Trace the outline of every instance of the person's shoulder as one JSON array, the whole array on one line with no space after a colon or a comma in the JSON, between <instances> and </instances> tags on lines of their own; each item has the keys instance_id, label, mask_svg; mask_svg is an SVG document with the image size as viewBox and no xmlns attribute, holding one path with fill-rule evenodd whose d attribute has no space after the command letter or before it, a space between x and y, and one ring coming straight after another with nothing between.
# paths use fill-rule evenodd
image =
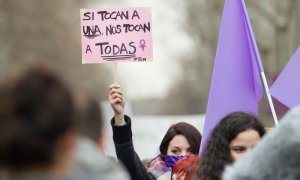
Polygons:
<instances>
[{"instance_id":1,"label":"person's shoulder","mask_svg":"<svg viewBox=\"0 0 300 180\"><path fill-rule=\"evenodd\" d=\"M105 156L100 150L97 145L97 144L87 138L81 137L79 141L76 149L74 154L74 158L72 170L73 178L77 178L75 177L81 178L85 177L88 179L92 179L97 176L97 179L109 179L107 180L114 179L129 179L129 177L127 173L124 168L115 161L114 161L110 158Z\"/></svg>"},{"instance_id":2,"label":"person's shoulder","mask_svg":"<svg viewBox=\"0 0 300 180\"><path fill-rule=\"evenodd\" d=\"M128 175L119 173L120 172L109 173L111 174L105 174L97 173L93 172L95 173L91 173L79 174L72 175L67 179L70 180L97 180L101 179L106 180L128 180L130 179Z\"/></svg>"}]
</instances>

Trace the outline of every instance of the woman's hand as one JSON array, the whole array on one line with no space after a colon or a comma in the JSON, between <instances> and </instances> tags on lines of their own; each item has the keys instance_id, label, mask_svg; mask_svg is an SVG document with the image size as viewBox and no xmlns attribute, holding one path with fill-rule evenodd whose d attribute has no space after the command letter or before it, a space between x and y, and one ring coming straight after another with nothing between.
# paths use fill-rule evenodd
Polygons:
<instances>
[{"instance_id":1,"label":"woman's hand","mask_svg":"<svg viewBox=\"0 0 300 180\"><path fill-rule=\"evenodd\" d=\"M125 125L126 123L124 119L124 114L125 100L123 94L123 93L119 84L111 84L109 87L110 91L108 97L111 105L114 111L115 123L115 125L120 126Z\"/></svg>"}]
</instances>

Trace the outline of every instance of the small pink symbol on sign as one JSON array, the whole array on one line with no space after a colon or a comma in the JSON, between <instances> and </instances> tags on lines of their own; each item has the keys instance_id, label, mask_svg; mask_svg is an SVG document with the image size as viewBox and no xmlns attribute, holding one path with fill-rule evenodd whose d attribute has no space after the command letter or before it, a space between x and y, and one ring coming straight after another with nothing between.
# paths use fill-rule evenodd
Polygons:
<instances>
[{"instance_id":1,"label":"small pink symbol on sign","mask_svg":"<svg viewBox=\"0 0 300 180\"><path fill-rule=\"evenodd\" d=\"M145 42L144 38L143 40L142 38L140 41L140 46L139 47L144 51L145 46L146 48Z\"/></svg>"}]
</instances>

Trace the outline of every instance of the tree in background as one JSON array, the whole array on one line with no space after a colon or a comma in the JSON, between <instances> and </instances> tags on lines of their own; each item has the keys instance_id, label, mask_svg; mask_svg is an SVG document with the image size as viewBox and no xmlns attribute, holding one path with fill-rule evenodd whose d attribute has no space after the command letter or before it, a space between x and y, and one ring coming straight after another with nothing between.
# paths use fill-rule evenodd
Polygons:
<instances>
[{"instance_id":1,"label":"tree in background","mask_svg":"<svg viewBox=\"0 0 300 180\"><path fill-rule=\"evenodd\" d=\"M80 23L79 8L90 8L97 2L93 0L53 0L49 1L29 0L24 1L12 0L0 0L0 80L6 77L9 72L14 71L22 67L37 63L41 65L47 64L58 71L61 75L77 86L89 89L101 98L106 99L106 93L99 94L107 91L107 85L112 81L111 72L106 69L107 65L81 65ZM186 24L183 25L195 43L188 56L179 57L183 73L171 89L167 98L163 100L148 100L139 104L137 113L158 114L192 114L205 113L217 43L224 2L219 0L191 0L186 2ZM279 72L286 63L300 42L300 0L295 0L245 0L258 44L267 76L272 77ZM267 101L264 99L261 106L263 111L262 119L266 119L266 124L272 124Z\"/></svg>"},{"instance_id":2,"label":"tree in background","mask_svg":"<svg viewBox=\"0 0 300 180\"><path fill-rule=\"evenodd\" d=\"M182 66L184 74L178 82L172 89L168 98L166 111L172 113L177 114L184 113L188 114L205 113L208 94L209 94L210 81L212 73L220 24L222 16L224 1L214 0L195 0L191 1L186 1L187 5L187 25L187 29L195 43L195 47L192 52L183 62ZM293 0L289 1L271 0L262 0L246 1L247 7L249 11L249 15L252 23L267 77L269 77L281 71L282 67L286 64L293 52L300 43L299 33L300 27L300 13L296 13L300 10L300 1ZM265 98L262 103L261 107L262 117L267 125L272 125L273 123L267 100Z\"/></svg>"},{"instance_id":3,"label":"tree in background","mask_svg":"<svg viewBox=\"0 0 300 180\"><path fill-rule=\"evenodd\" d=\"M53 0L49 1L29 0L24 1L12 0L0 0L0 37L1 41L0 46L0 79L5 78L9 72L17 70L22 67L37 64L40 66L49 66L54 69L63 77L76 86L88 89L100 97L106 98L107 87L111 78L110 73L106 70L104 65L81 65L81 58L80 19L80 8L85 8L91 5L95 1L89 0Z\"/></svg>"}]
</instances>

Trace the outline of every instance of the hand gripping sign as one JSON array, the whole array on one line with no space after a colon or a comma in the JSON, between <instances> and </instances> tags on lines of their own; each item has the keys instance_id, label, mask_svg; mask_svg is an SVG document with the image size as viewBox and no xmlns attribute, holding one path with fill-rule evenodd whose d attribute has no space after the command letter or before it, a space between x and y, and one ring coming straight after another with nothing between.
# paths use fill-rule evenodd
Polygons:
<instances>
[{"instance_id":1,"label":"hand gripping sign","mask_svg":"<svg viewBox=\"0 0 300 180\"><path fill-rule=\"evenodd\" d=\"M82 64L91 63L104 63L127 62L137 61L139 62L152 61L153 54L152 45L152 31L151 12L151 8L143 7L137 8L126 8L92 9L81 9L80 13L81 15L81 28L82 50Z\"/></svg>"}]
</instances>

